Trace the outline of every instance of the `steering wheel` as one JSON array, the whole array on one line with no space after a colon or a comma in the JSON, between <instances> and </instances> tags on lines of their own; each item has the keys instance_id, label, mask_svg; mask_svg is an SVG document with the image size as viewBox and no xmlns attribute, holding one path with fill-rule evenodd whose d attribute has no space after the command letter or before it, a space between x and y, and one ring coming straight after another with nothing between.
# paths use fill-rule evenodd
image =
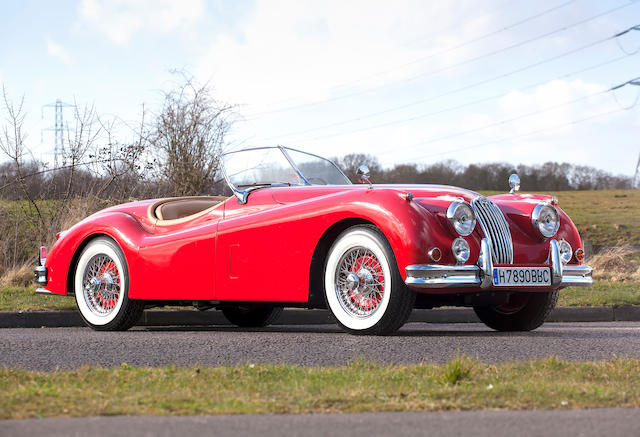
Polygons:
<instances>
[{"instance_id":1,"label":"steering wheel","mask_svg":"<svg viewBox=\"0 0 640 437\"><path fill-rule=\"evenodd\" d=\"M307 180L313 185L328 185L328 182L325 180L319 177L312 177ZM314 183L314 181L317 181L317 183Z\"/></svg>"}]
</instances>

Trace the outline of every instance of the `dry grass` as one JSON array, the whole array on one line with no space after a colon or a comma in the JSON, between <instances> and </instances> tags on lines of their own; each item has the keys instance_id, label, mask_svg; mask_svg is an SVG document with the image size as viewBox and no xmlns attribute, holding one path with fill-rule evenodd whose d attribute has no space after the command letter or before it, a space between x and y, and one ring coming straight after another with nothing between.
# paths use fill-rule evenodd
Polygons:
<instances>
[{"instance_id":1,"label":"dry grass","mask_svg":"<svg viewBox=\"0 0 640 437\"><path fill-rule=\"evenodd\" d=\"M633 258L634 252L629 245L620 245L605 250L591 257L587 262L594 270L593 275L594 279L599 279L619 282L640 281L640 262Z\"/></svg>"},{"instance_id":2,"label":"dry grass","mask_svg":"<svg viewBox=\"0 0 640 437\"><path fill-rule=\"evenodd\" d=\"M27 287L32 285L34 276L33 272L34 266L29 263L26 263L20 266L6 270L0 278L0 288L19 287Z\"/></svg>"}]
</instances>

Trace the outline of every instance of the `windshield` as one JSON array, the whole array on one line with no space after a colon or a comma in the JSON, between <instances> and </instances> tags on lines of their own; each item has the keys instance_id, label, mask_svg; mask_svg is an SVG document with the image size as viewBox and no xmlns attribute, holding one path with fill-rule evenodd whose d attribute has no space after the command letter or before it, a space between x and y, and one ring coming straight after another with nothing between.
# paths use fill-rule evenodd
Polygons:
<instances>
[{"instance_id":1,"label":"windshield","mask_svg":"<svg viewBox=\"0 0 640 437\"><path fill-rule=\"evenodd\" d=\"M341 170L331 161L321 157L296 150L278 146L247 149L225 153L221 158L224 175L230 187L241 203L245 203L251 190L262 187L269 186L316 185L346 185L351 183Z\"/></svg>"},{"instance_id":2,"label":"windshield","mask_svg":"<svg viewBox=\"0 0 640 437\"><path fill-rule=\"evenodd\" d=\"M250 149L227 153L222 156L222 161L226 178L234 191L238 190L243 191L252 187L280 185L339 185L350 184L349 180L333 162L323 158L292 149L281 147L260 148Z\"/></svg>"}]
</instances>

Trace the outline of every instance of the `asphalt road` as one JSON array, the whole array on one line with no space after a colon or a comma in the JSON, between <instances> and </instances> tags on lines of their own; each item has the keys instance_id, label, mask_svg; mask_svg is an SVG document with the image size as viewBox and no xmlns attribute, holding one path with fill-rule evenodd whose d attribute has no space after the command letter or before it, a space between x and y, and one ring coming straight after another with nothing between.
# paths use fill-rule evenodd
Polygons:
<instances>
[{"instance_id":1,"label":"asphalt road","mask_svg":"<svg viewBox=\"0 0 640 437\"><path fill-rule=\"evenodd\" d=\"M614 322L610 323L548 323L536 331L521 333L501 333L490 330L481 324L439 324L409 323L394 336L379 337L347 335L334 325L282 326L258 330L250 330L223 326L194 328L138 328L125 332L95 332L87 328L0 329L0 366L16 366L27 369L48 370L74 368L87 364L116 368L122 363L139 366L188 365L215 365L241 363L292 363L300 365L340 365L357 358L394 363L439 362L447 361L460 352L487 362L501 362L511 360L522 360L553 355L573 361L599 360L625 356L640 358L640 322Z\"/></svg>"},{"instance_id":2,"label":"asphalt road","mask_svg":"<svg viewBox=\"0 0 640 437\"><path fill-rule=\"evenodd\" d=\"M592 437L603 436L636 436L640 427L640 415L635 409L600 409L595 410L543 411L480 411L456 412L380 413L306 415L240 415L189 417L109 417L14 420L0 422L0 436L25 437L109 436L120 437L124 435L150 436L201 435L232 436L303 436L307 437L340 435L370 437L374 435L405 436L484 436L497 437L530 436L554 436L558 435Z\"/></svg>"}]
</instances>

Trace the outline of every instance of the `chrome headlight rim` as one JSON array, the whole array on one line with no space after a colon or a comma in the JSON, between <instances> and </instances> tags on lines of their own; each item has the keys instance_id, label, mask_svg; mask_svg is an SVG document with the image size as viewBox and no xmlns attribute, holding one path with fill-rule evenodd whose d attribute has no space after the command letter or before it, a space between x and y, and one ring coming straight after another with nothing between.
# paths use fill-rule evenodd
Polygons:
<instances>
[{"instance_id":1,"label":"chrome headlight rim","mask_svg":"<svg viewBox=\"0 0 640 437\"><path fill-rule=\"evenodd\" d=\"M458 235L464 237L468 236L474 231L476 224L476 217L472 207L469 203L462 199L457 199L452 202L447 209L446 215L449 223L453 231ZM471 218L466 224L461 224L458 220L460 208L466 208Z\"/></svg>"},{"instance_id":2,"label":"chrome headlight rim","mask_svg":"<svg viewBox=\"0 0 640 437\"><path fill-rule=\"evenodd\" d=\"M533 226L542 237L546 238L550 238L554 236L557 232L559 228L559 215L557 209L552 205L548 203L538 203L533 210L531 216L531 221ZM551 212L554 217L555 221L553 228L550 228L543 226L548 223L543 223L543 217L545 217L545 212L547 211Z\"/></svg>"}]
</instances>

